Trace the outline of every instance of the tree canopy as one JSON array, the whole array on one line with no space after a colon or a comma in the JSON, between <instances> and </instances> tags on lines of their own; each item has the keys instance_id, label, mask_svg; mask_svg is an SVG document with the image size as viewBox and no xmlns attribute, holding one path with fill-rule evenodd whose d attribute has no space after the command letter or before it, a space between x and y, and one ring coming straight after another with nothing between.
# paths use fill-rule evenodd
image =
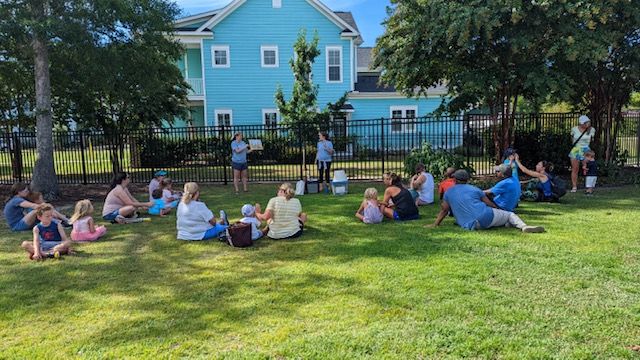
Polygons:
<instances>
[{"instance_id":1,"label":"tree canopy","mask_svg":"<svg viewBox=\"0 0 640 360\"><path fill-rule=\"evenodd\" d=\"M173 31L172 22L180 12L176 4L166 0L72 0L61 2L45 0L5 0L0 8L0 54L2 62L16 62L14 67L0 66L0 76L5 78L12 74L21 78L14 84L22 84L28 74L36 88L22 86L9 92L4 84L0 89L0 105L18 107L22 94L30 94L35 98L28 103L36 118L38 153L32 181L33 187L50 196L55 196L57 189L53 159L52 130L54 121L65 122L73 119L81 126L105 129L124 129L150 124L159 124L163 120L172 121L174 116L184 114L187 86L174 64L181 54L182 46L167 35Z\"/></svg>"},{"instance_id":2,"label":"tree canopy","mask_svg":"<svg viewBox=\"0 0 640 360\"><path fill-rule=\"evenodd\" d=\"M597 120L596 111L602 113L606 107L597 104L602 98L617 99L611 106L616 107L627 102L632 89L638 86L639 63L637 58L640 3L632 0L603 0L594 2L574 1L536 1L526 2L515 0L491 1L473 0L462 2L442 0L392 0L393 6L385 23L387 32L379 38L374 51L374 64L384 69L382 81L392 84L409 96L424 94L427 88L444 82L449 88L449 100L441 106L444 111L456 112L474 107L487 107L494 119L494 138L497 151L513 142L512 114L516 111L519 98L524 98L537 107L546 101L567 101L579 109L590 109ZM604 98L595 96L594 90L603 90ZM606 90L602 82L611 85Z\"/></svg>"}]
</instances>

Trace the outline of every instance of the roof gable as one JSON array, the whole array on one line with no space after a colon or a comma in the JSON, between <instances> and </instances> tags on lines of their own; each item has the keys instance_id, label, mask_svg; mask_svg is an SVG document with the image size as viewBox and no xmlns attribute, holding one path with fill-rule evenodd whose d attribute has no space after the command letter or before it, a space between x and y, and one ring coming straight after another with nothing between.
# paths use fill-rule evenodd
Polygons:
<instances>
[{"instance_id":1,"label":"roof gable","mask_svg":"<svg viewBox=\"0 0 640 360\"><path fill-rule=\"evenodd\" d=\"M326 17L337 26L343 30L343 35L354 37L360 39L360 34L351 13L341 12L336 13L330 10L328 7L318 0L306 0L308 3ZM242 5L249 0L233 0L230 4L210 17L208 21L201 25L196 31L201 32L214 27Z\"/></svg>"}]
</instances>

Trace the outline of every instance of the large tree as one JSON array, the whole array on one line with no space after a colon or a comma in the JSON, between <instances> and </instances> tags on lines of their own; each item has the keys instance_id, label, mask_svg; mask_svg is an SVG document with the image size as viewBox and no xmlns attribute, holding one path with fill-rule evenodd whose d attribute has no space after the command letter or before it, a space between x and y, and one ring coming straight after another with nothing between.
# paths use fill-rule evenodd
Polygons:
<instances>
[{"instance_id":1,"label":"large tree","mask_svg":"<svg viewBox=\"0 0 640 360\"><path fill-rule=\"evenodd\" d=\"M172 31L171 24L180 11L175 4L165 0L68 0L59 2L47 0L5 0L0 8L0 33L9 34L16 42L30 45L16 48L17 53L6 55L11 58L20 59L31 58L35 88L35 109L38 153L32 180L32 188L44 193L47 198L55 197L58 189L54 166L52 132L54 116L52 101L56 105L55 114L61 116L60 120L66 120L72 117L85 121L91 107L100 111L104 118L110 115L113 122L117 121L113 114L104 114L105 110L119 106L120 124L125 120L135 122L142 118L155 120L162 111L158 111L156 97L161 97L172 105L183 102L185 85L180 76L168 68L178 56L181 47L177 42L165 36ZM102 91L105 83L111 86L109 95L115 93L114 89L120 85L119 101L113 101ZM119 66L121 71L103 71L105 64L112 70ZM162 85L159 91L150 91L151 87ZM178 90L167 94L167 88L174 87ZM164 70L170 71L165 85ZM150 67L140 67L141 63Z\"/></svg>"},{"instance_id":2,"label":"large tree","mask_svg":"<svg viewBox=\"0 0 640 360\"><path fill-rule=\"evenodd\" d=\"M617 132L622 122L622 108L631 102L632 92L640 86L640 2L632 0L602 0L594 3L578 5L564 2L561 6L564 20L558 27L558 50L551 59L554 70L564 77L565 86L553 93L553 99L570 102L576 109L588 113L597 132L594 146L607 161L612 161L615 157Z\"/></svg>"},{"instance_id":3,"label":"large tree","mask_svg":"<svg viewBox=\"0 0 640 360\"><path fill-rule=\"evenodd\" d=\"M488 108L493 119L494 143L497 156L513 142L513 118L519 98L525 98L535 102L556 83L546 61L551 48L549 19L546 14L550 7L549 2L495 1L473 0L463 2L444 0L391 0L395 5L385 23L387 31L378 39L374 53L374 65L384 68L382 81L394 85L409 96L420 96L432 85L447 84L450 100L443 104L443 110L453 113L479 106Z\"/></svg>"}]
</instances>

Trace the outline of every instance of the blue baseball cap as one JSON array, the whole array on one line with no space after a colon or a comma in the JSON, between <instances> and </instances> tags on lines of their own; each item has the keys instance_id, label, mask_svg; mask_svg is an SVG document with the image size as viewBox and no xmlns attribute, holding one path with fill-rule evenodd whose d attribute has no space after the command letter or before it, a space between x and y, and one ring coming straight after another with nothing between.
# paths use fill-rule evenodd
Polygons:
<instances>
[{"instance_id":1,"label":"blue baseball cap","mask_svg":"<svg viewBox=\"0 0 640 360\"><path fill-rule=\"evenodd\" d=\"M163 170L159 170L155 172L154 177L165 176L167 175L167 171Z\"/></svg>"}]
</instances>

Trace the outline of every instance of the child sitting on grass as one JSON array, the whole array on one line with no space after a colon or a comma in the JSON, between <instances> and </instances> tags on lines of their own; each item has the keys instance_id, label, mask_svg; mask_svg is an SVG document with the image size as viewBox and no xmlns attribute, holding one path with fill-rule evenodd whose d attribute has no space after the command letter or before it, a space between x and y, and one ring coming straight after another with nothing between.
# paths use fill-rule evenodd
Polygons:
<instances>
[{"instance_id":1,"label":"child sitting on grass","mask_svg":"<svg viewBox=\"0 0 640 360\"><path fill-rule=\"evenodd\" d=\"M149 198L150 202L152 202L153 198L152 194L154 190L161 188L161 183L167 175L167 171L163 170L159 170L154 173L154 177L150 182L148 186Z\"/></svg>"},{"instance_id":2,"label":"child sitting on grass","mask_svg":"<svg viewBox=\"0 0 640 360\"><path fill-rule=\"evenodd\" d=\"M159 188L153 191L152 195L153 199L153 206L149 208L148 212L152 215L158 215L162 217L166 216L166 214L170 213L172 208L171 205L166 203L163 197L163 190Z\"/></svg>"},{"instance_id":3,"label":"child sitting on grass","mask_svg":"<svg viewBox=\"0 0 640 360\"><path fill-rule=\"evenodd\" d=\"M256 216L256 208L250 204L246 204L241 208L241 212L243 217L240 221L242 223L251 225L252 233L251 237L253 241L257 240L263 236L267 232L263 230L260 230L261 222Z\"/></svg>"},{"instance_id":4,"label":"child sitting on grass","mask_svg":"<svg viewBox=\"0 0 640 360\"><path fill-rule=\"evenodd\" d=\"M75 211L71 218L71 222L73 226L71 233L71 239L74 241L95 241L104 235L107 230L105 226L100 226L96 227L92 217L94 210L94 208L90 200L86 199L77 202L75 206Z\"/></svg>"},{"instance_id":5,"label":"child sitting on grass","mask_svg":"<svg viewBox=\"0 0 640 360\"><path fill-rule=\"evenodd\" d=\"M173 181L169 178L166 178L161 181L160 186L162 190L162 197L168 207L174 208L177 207L182 194L178 192L174 192L172 188Z\"/></svg>"},{"instance_id":6,"label":"child sitting on grass","mask_svg":"<svg viewBox=\"0 0 640 360\"><path fill-rule=\"evenodd\" d=\"M365 190L364 199L361 204L355 215L359 219L363 222L367 224L376 224L382 222L383 218L383 214L380 210L380 206L378 200L378 191L374 188L369 188Z\"/></svg>"},{"instance_id":7,"label":"child sitting on grass","mask_svg":"<svg viewBox=\"0 0 640 360\"><path fill-rule=\"evenodd\" d=\"M585 188L586 186L585 194L589 196L592 195L597 181L597 166L595 158L595 152L591 150L584 152L585 158L583 164L583 174L585 177Z\"/></svg>"},{"instance_id":8,"label":"child sitting on grass","mask_svg":"<svg viewBox=\"0 0 640 360\"><path fill-rule=\"evenodd\" d=\"M440 200L442 201L445 193L448 189L452 187L456 184L453 175L455 173L456 169L452 167L448 167L444 175L444 180L440 183L438 188L439 196Z\"/></svg>"},{"instance_id":9,"label":"child sitting on grass","mask_svg":"<svg viewBox=\"0 0 640 360\"><path fill-rule=\"evenodd\" d=\"M45 203L38 206L35 211L39 223L33 229L33 241L24 241L21 246L28 252L30 260L39 260L45 257L53 257L58 258L62 255L71 253L71 243L68 239L61 224L53 221L54 213L53 205Z\"/></svg>"}]
</instances>

